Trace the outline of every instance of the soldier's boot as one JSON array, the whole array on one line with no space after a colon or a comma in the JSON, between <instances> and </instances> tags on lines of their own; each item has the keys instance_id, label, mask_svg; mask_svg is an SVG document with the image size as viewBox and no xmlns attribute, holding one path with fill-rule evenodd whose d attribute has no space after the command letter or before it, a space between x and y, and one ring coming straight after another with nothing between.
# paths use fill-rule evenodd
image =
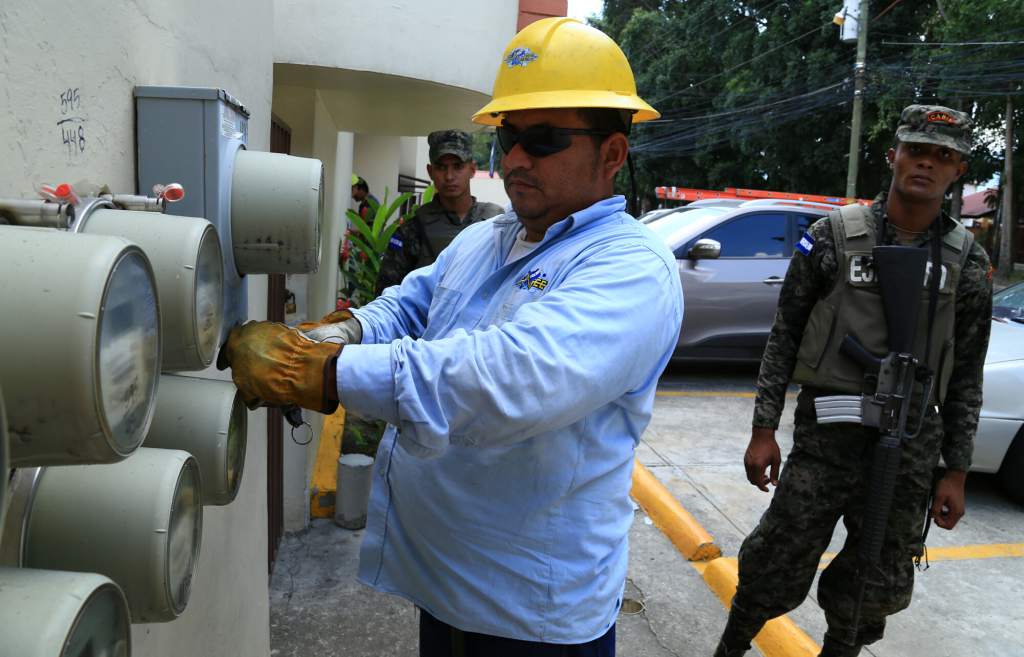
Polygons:
<instances>
[{"instance_id":1,"label":"soldier's boot","mask_svg":"<svg viewBox=\"0 0 1024 657\"><path fill-rule=\"evenodd\" d=\"M854 645L847 644L832 637L826 632L822 649L818 657L856 657L860 654L862 647L860 644Z\"/></svg>"},{"instance_id":2,"label":"soldier's boot","mask_svg":"<svg viewBox=\"0 0 1024 657\"><path fill-rule=\"evenodd\" d=\"M737 605L734 600L731 607L727 623L713 657L741 657L751 648L750 643L764 625L765 619L757 619L752 617L741 607Z\"/></svg>"},{"instance_id":3,"label":"soldier's boot","mask_svg":"<svg viewBox=\"0 0 1024 657\"><path fill-rule=\"evenodd\" d=\"M750 647L748 643L745 647L735 648L731 648L726 644L724 640L720 640L713 657L743 657L747 652Z\"/></svg>"}]
</instances>

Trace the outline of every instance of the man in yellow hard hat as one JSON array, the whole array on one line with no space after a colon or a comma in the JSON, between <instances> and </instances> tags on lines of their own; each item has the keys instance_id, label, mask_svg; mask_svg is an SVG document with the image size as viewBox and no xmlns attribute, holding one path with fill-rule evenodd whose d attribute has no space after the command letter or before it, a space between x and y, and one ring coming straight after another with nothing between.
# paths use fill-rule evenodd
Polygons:
<instances>
[{"instance_id":1,"label":"man in yellow hard hat","mask_svg":"<svg viewBox=\"0 0 1024 657\"><path fill-rule=\"evenodd\" d=\"M428 657L614 656L616 620L627 570L627 537L634 516L629 494L635 447L650 419L658 379L673 350L682 319L682 294L674 256L655 235L625 212L625 199L612 193L615 175L627 160L629 123L656 118L659 114L637 96L631 69L619 47L604 34L573 19L555 18L535 22L513 38L500 63L492 100L473 119L498 129L505 183L514 211L465 227L431 265L415 270L340 325L330 324L308 332L315 339L329 339L335 330L342 345L311 341L297 330L255 323L235 330L225 347L235 380L249 404L296 404L327 411L339 402L361 415L385 419L392 425L379 446L358 578L375 589L404 597L420 607L420 656Z\"/></svg>"}]
</instances>

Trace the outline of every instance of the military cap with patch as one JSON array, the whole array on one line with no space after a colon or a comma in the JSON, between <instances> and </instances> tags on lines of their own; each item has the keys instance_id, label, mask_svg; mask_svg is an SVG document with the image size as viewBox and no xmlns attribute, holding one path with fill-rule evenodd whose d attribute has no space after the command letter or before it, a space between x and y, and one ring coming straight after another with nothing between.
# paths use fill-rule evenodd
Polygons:
<instances>
[{"instance_id":1,"label":"military cap with patch","mask_svg":"<svg viewBox=\"0 0 1024 657\"><path fill-rule=\"evenodd\" d=\"M971 152L973 123L967 114L947 107L932 105L910 105L902 111L896 137L900 142L923 143L945 146L966 155Z\"/></svg>"},{"instance_id":2,"label":"military cap with patch","mask_svg":"<svg viewBox=\"0 0 1024 657\"><path fill-rule=\"evenodd\" d=\"M458 130L442 130L433 132L428 135L429 159L432 164L436 163L443 155L450 154L455 156L464 161L472 160L472 141L468 133Z\"/></svg>"}]
</instances>

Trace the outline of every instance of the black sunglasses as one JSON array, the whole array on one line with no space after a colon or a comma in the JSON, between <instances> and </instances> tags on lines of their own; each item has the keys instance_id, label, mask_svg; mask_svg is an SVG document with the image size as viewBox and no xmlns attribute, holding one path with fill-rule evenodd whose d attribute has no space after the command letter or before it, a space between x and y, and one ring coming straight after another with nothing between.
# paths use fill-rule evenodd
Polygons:
<instances>
[{"instance_id":1,"label":"black sunglasses","mask_svg":"<svg viewBox=\"0 0 1024 657\"><path fill-rule=\"evenodd\" d=\"M523 150L528 154L534 157L545 157L567 149L572 144L571 135L584 135L607 136L613 132L593 129L571 128L560 128L543 125L535 125L520 131L507 126L500 126L496 127L497 138L503 152L507 154L518 144L522 146Z\"/></svg>"}]
</instances>

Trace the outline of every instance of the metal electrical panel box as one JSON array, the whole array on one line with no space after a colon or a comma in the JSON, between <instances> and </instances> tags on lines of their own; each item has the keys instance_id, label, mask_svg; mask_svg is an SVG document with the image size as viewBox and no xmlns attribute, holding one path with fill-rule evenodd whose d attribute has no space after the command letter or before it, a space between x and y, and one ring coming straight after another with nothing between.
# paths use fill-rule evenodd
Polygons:
<instances>
[{"instance_id":1,"label":"metal electrical panel box","mask_svg":"<svg viewBox=\"0 0 1024 657\"><path fill-rule=\"evenodd\" d=\"M234 258L231 223L231 185L237 151L247 146L249 112L240 102L225 91L218 88L150 86L135 87L137 168L137 193L151 195L155 184L181 183L185 190L184 200L167 206L167 214L204 217L216 227L221 242L224 265L224 318L221 340L225 339L231 327L247 318L246 280L238 273Z\"/></svg>"}]
</instances>

